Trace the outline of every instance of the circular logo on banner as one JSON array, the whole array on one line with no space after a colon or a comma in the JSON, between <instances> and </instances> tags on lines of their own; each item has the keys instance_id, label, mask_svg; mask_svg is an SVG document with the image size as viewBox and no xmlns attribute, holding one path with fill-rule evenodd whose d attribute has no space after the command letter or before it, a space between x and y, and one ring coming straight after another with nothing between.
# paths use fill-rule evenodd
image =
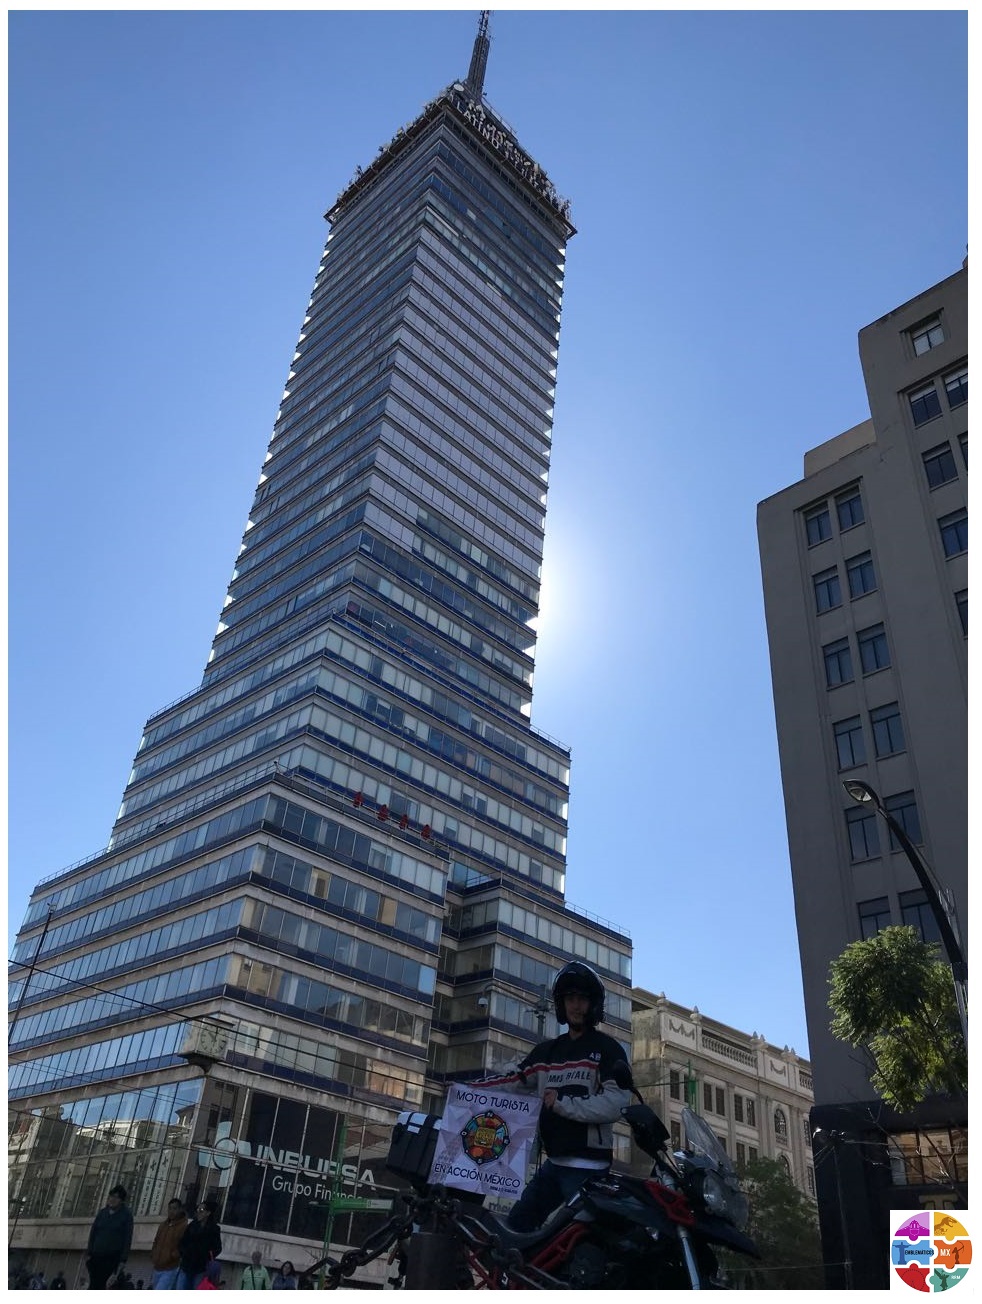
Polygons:
<instances>
[{"instance_id":1,"label":"circular logo on banner","mask_svg":"<svg viewBox=\"0 0 982 1304\"><path fill-rule=\"evenodd\" d=\"M960 1211L953 1212L924 1210L911 1213L895 1228L892 1239L891 1262L897 1275L908 1287L923 1292L947 1291L959 1283L967 1274L972 1257L972 1246Z\"/></svg>"},{"instance_id":2,"label":"circular logo on banner","mask_svg":"<svg viewBox=\"0 0 982 1304\"><path fill-rule=\"evenodd\" d=\"M509 1144L510 1138L507 1126L504 1120L493 1112L484 1112L472 1117L461 1132L461 1137L464 1151L472 1161L479 1165L499 1159Z\"/></svg>"}]
</instances>

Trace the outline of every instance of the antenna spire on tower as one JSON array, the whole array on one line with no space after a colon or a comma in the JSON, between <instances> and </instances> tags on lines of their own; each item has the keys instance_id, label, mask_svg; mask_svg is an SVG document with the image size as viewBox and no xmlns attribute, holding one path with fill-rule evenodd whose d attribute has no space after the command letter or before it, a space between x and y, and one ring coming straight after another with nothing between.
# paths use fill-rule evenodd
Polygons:
<instances>
[{"instance_id":1,"label":"antenna spire on tower","mask_svg":"<svg viewBox=\"0 0 982 1304\"><path fill-rule=\"evenodd\" d=\"M478 30L473 49L470 65L465 84L475 99L480 100L483 94L484 80L487 63L490 42L488 34L490 11L480 11Z\"/></svg>"}]
</instances>

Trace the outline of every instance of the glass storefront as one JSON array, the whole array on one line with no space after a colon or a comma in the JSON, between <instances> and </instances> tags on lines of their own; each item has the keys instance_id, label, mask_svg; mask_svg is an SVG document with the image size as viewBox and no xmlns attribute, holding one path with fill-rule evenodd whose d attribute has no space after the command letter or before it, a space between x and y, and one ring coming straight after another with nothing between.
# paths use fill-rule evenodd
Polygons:
<instances>
[{"instance_id":1,"label":"glass storefront","mask_svg":"<svg viewBox=\"0 0 982 1304\"><path fill-rule=\"evenodd\" d=\"M331 1193L379 1199L391 1198L399 1184L384 1168L393 1120L380 1123L254 1089L227 1086L216 1095L206 1112L204 1142L196 1151L198 1194L207 1192L219 1201L221 1224L300 1239L323 1240ZM378 1214L346 1213L335 1217L331 1241L340 1244L356 1244L378 1225Z\"/></svg>"},{"instance_id":2,"label":"glass storefront","mask_svg":"<svg viewBox=\"0 0 982 1304\"><path fill-rule=\"evenodd\" d=\"M73 1101L31 1111L9 1110L8 1187L11 1208L19 1208L19 1218L51 1219L90 1218L103 1206L110 1186L121 1182L130 1193L130 1204L135 1216L158 1214L183 1183L185 1163L190 1150L194 1112L201 1095L201 1081L185 1081L107 1095L88 1094Z\"/></svg>"},{"instance_id":3,"label":"glass storefront","mask_svg":"<svg viewBox=\"0 0 982 1304\"><path fill-rule=\"evenodd\" d=\"M109 1189L118 1182L126 1187L134 1218L163 1218L168 1200L178 1196L189 1208L205 1196L217 1199L221 1227L322 1243L332 1194L390 1200L403 1183L384 1169L395 1114L382 1122L310 1104L257 1088L209 1081L202 1101L202 1082L195 1080L73 1101L33 1111L9 1112L9 1201L21 1221L91 1219L104 1204ZM335 1245L357 1244L379 1225L380 1211L336 1214L331 1239Z\"/></svg>"}]
</instances>

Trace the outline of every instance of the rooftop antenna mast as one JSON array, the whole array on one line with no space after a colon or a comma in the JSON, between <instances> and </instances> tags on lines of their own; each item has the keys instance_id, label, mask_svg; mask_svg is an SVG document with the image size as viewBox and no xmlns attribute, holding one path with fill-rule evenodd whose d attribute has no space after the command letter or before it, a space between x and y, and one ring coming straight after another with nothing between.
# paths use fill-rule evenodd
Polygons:
<instances>
[{"instance_id":1,"label":"rooftop antenna mast","mask_svg":"<svg viewBox=\"0 0 982 1304\"><path fill-rule=\"evenodd\" d=\"M480 101L483 96L484 81L490 44L488 33L490 11L480 11L478 30L473 49L470 65L465 84L475 100Z\"/></svg>"}]
</instances>

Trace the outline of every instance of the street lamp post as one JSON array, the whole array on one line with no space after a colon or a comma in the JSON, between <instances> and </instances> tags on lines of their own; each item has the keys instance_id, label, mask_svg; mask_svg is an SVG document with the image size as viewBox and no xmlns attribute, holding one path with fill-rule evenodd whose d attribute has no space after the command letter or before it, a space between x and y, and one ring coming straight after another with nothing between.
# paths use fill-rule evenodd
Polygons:
<instances>
[{"instance_id":1,"label":"street lamp post","mask_svg":"<svg viewBox=\"0 0 982 1304\"><path fill-rule=\"evenodd\" d=\"M544 1039L544 1033L545 1019L554 1006L549 992L545 988L542 993L531 1006L527 1007L528 1012L532 1013L536 1018L537 1035L540 1042Z\"/></svg>"},{"instance_id":2,"label":"street lamp post","mask_svg":"<svg viewBox=\"0 0 982 1304\"><path fill-rule=\"evenodd\" d=\"M860 805L871 806L884 819L909 861L925 894L938 928L942 943L952 972L955 996L964 1041L967 1051L967 963L954 925L954 900L949 890L941 886L899 823L884 806L879 796L871 786L861 780L845 780L843 786L850 797Z\"/></svg>"},{"instance_id":3,"label":"street lamp post","mask_svg":"<svg viewBox=\"0 0 982 1304\"><path fill-rule=\"evenodd\" d=\"M820 1128L815 1131L812 1139L831 1147L833 1170L839 1219L839 1231L841 1242L842 1267L844 1288L850 1291L853 1287L849 1232L844 1200L843 1187L839 1166L839 1148L842 1142L842 1133Z\"/></svg>"}]
</instances>

